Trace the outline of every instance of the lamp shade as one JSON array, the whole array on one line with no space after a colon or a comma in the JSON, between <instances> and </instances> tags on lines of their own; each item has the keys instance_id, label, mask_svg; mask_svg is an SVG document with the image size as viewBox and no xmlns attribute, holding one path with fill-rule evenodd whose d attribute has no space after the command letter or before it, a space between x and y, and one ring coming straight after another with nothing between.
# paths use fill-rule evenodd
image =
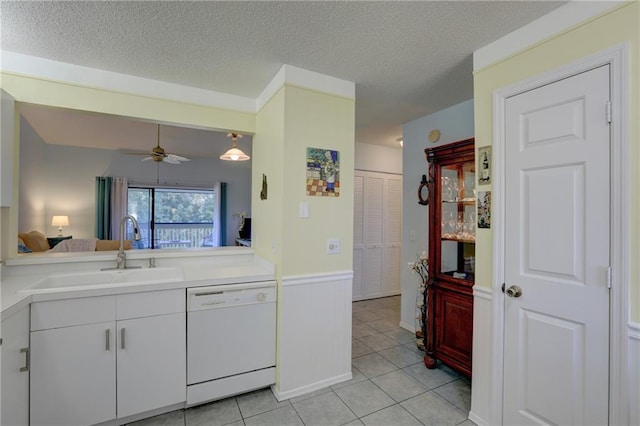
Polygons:
<instances>
[{"instance_id":1,"label":"lamp shade","mask_svg":"<svg viewBox=\"0 0 640 426\"><path fill-rule=\"evenodd\" d=\"M221 154L220 159L228 161L245 161L250 159L251 158L247 155L241 150L237 148L231 148L222 155Z\"/></svg>"},{"instance_id":2,"label":"lamp shade","mask_svg":"<svg viewBox=\"0 0 640 426\"><path fill-rule=\"evenodd\" d=\"M69 221L68 216L53 216L51 226L69 226Z\"/></svg>"}]
</instances>

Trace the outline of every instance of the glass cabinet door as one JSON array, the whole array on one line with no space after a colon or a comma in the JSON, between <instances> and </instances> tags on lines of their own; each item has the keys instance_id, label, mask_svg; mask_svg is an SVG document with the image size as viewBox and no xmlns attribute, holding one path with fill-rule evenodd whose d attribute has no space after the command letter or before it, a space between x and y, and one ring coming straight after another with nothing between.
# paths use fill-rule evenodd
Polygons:
<instances>
[{"instance_id":1,"label":"glass cabinet door","mask_svg":"<svg viewBox=\"0 0 640 426\"><path fill-rule=\"evenodd\" d=\"M444 165L440 169L441 190L440 205L441 210L440 221L441 234L440 239L441 248L440 259L440 273L454 278L473 281L475 269L475 244L476 214L475 165L473 161Z\"/></svg>"}]
</instances>

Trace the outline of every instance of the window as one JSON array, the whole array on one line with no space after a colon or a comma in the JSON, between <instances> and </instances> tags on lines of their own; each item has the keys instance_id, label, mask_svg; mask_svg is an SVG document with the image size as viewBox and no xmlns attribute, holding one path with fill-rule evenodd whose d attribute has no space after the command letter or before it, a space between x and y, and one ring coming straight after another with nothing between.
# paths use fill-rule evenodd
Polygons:
<instances>
[{"instance_id":1,"label":"window","mask_svg":"<svg viewBox=\"0 0 640 426\"><path fill-rule=\"evenodd\" d=\"M219 245L214 237L215 213L217 209L215 191L202 189L183 189L144 187L129 187L128 192L127 212L138 220L142 239L138 244L138 248L170 248L211 247Z\"/></svg>"}]
</instances>

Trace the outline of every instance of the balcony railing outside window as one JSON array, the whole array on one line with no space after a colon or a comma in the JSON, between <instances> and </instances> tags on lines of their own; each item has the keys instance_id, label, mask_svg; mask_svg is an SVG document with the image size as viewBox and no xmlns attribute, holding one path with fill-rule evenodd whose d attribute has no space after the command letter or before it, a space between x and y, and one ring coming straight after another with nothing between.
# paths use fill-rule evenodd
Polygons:
<instances>
[{"instance_id":1,"label":"balcony railing outside window","mask_svg":"<svg viewBox=\"0 0 640 426\"><path fill-rule=\"evenodd\" d=\"M205 247L212 247L213 245L211 238L213 231L213 224L209 223L155 223L155 248L161 249L164 248L182 248ZM139 248L151 248L149 223L139 223L142 239Z\"/></svg>"}]
</instances>

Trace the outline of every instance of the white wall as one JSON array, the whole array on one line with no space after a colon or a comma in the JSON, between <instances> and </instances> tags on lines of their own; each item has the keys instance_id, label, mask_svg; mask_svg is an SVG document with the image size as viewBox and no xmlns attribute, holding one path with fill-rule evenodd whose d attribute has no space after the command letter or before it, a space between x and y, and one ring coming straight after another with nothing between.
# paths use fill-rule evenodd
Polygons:
<instances>
[{"instance_id":1,"label":"white wall","mask_svg":"<svg viewBox=\"0 0 640 426\"><path fill-rule=\"evenodd\" d=\"M417 294L418 277L406 267L407 263L415 261L416 255L428 250L428 206L418 205L417 191L423 173L429 175L424 150L427 148L446 144L474 136L474 121L473 100L469 100L437 112L404 124L403 129L404 146L402 151L403 177L403 225L401 261L405 267L401 268L402 301L401 312L401 324L406 328L413 330L415 326L415 305ZM429 142L428 134L435 129L439 130L441 134L439 142L434 143Z\"/></svg>"},{"instance_id":2,"label":"white wall","mask_svg":"<svg viewBox=\"0 0 640 426\"><path fill-rule=\"evenodd\" d=\"M400 174L403 172L403 166L402 149L363 143L355 143L355 170L361 170Z\"/></svg>"},{"instance_id":3,"label":"white wall","mask_svg":"<svg viewBox=\"0 0 640 426\"><path fill-rule=\"evenodd\" d=\"M232 214L243 211L251 213L251 161L233 163L220 160L212 154L212 158L192 158L190 162L177 165L161 163L157 169L157 163L149 161L142 162L141 157L126 155L117 151L44 144L42 140L23 119L24 124L21 132L20 153L20 212L19 231L26 232L35 229L49 235L55 235L56 230L50 226L51 215L69 215L70 226L64 229L64 234L79 238L90 238L95 236L95 176L125 176L133 183L144 184L155 184L158 171L160 184L180 186L212 186L217 182L227 182L227 245L233 245L238 235L238 219ZM239 147L251 156L251 137L239 141Z\"/></svg>"}]
</instances>

